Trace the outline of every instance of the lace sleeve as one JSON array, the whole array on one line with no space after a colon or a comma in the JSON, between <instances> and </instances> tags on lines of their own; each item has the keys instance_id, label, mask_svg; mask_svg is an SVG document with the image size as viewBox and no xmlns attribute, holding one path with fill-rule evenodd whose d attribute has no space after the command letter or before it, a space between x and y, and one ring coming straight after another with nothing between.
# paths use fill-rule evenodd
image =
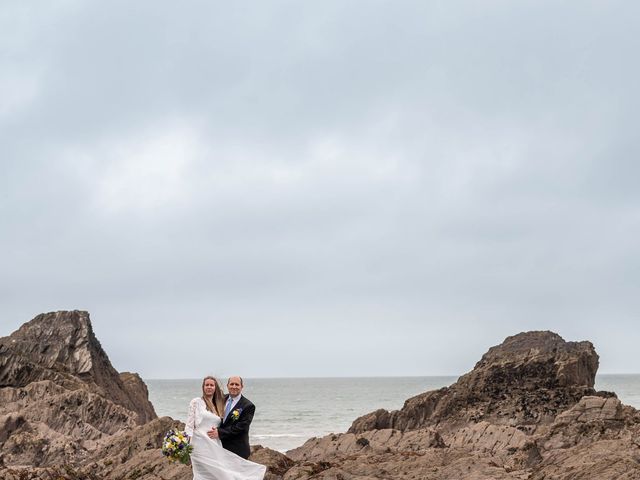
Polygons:
<instances>
[{"instance_id":1,"label":"lace sleeve","mask_svg":"<svg viewBox=\"0 0 640 480\"><path fill-rule=\"evenodd\" d=\"M197 398L196 398L191 401L189 405L188 414L185 427L185 431L189 437L193 436L194 431L196 426L196 422Z\"/></svg>"}]
</instances>

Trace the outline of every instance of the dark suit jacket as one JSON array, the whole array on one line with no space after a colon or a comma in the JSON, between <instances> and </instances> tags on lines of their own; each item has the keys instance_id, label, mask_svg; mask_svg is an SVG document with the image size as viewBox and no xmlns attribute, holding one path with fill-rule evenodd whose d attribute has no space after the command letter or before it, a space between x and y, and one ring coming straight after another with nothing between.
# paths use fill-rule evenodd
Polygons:
<instances>
[{"instance_id":1,"label":"dark suit jacket","mask_svg":"<svg viewBox=\"0 0 640 480\"><path fill-rule=\"evenodd\" d=\"M249 428L255 412L255 405L242 395L241 398L218 428L219 437L224 448L238 455L243 458L247 459L250 455L249 434ZM239 414L238 418L234 420L232 413L237 410ZM229 398L226 394L225 401Z\"/></svg>"}]
</instances>

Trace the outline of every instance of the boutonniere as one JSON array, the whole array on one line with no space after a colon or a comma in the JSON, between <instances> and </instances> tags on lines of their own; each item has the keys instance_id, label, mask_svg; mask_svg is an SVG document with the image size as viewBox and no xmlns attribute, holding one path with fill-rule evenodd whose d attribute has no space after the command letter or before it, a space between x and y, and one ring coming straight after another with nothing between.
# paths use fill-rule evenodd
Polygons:
<instances>
[{"instance_id":1,"label":"boutonniere","mask_svg":"<svg viewBox=\"0 0 640 480\"><path fill-rule=\"evenodd\" d=\"M238 408L240 409L233 410L231 413L231 420L235 422L236 421L238 420L240 415L242 411L242 408Z\"/></svg>"}]
</instances>

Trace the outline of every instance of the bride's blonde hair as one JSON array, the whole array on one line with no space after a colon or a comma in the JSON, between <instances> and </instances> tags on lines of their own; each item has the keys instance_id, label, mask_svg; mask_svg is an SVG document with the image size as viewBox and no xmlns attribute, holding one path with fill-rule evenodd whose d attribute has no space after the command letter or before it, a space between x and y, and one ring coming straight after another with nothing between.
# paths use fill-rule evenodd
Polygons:
<instances>
[{"instance_id":1,"label":"bride's blonde hair","mask_svg":"<svg viewBox=\"0 0 640 480\"><path fill-rule=\"evenodd\" d=\"M207 410L217 415L222 418L224 410L224 395L221 386L219 382L215 377L211 376L205 376L202 382L202 399L204 400ZM204 391L204 387L206 380L213 380L215 384L215 389L212 400L207 398Z\"/></svg>"}]
</instances>

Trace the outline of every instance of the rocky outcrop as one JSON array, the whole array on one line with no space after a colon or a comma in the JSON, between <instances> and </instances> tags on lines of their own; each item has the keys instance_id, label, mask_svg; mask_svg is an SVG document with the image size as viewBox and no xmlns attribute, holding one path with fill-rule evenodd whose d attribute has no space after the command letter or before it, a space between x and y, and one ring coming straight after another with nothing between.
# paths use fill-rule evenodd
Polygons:
<instances>
[{"instance_id":1,"label":"rocky outcrop","mask_svg":"<svg viewBox=\"0 0 640 480\"><path fill-rule=\"evenodd\" d=\"M282 477L286 480L353 478L488 479L640 479L640 413L631 407L623 406L613 393L597 392L593 389L599 358L590 342L566 342L553 332L527 332L510 337L487 352L472 370L449 387L421 394L407 400L401 410L395 411L378 410L355 420L347 433L311 439L302 446L286 453L297 463Z\"/></svg>"},{"instance_id":2,"label":"rocky outcrop","mask_svg":"<svg viewBox=\"0 0 640 480\"><path fill-rule=\"evenodd\" d=\"M576 405L559 415L546 433L533 439L532 447L539 451L540 461L533 473L532 480L540 480L550 478L567 478L584 479L599 478L640 479L640 411L624 405L615 397L585 396Z\"/></svg>"},{"instance_id":3,"label":"rocky outcrop","mask_svg":"<svg viewBox=\"0 0 640 480\"><path fill-rule=\"evenodd\" d=\"M39 315L9 336L0 339L0 446L0 466L19 468L25 466L47 469L62 465L74 468L83 464L105 443L110 443L156 418L146 387L138 375L129 373L119 374L113 367L95 335L87 312L69 311Z\"/></svg>"},{"instance_id":4,"label":"rocky outcrop","mask_svg":"<svg viewBox=\"0 0 640 480\"><path fill-rule=\"evenodd\" d=\"M393 412L379 410L354 421L348 432L359 433L373 429L391 428L403 431L437 425L442 432L454 432L471 423L486 421L492 424L518 427L530 433L539 425L551 424L556 415L576 403L582 396L596 393L593 389L598 363L598 356L590 342L566 342L557 334L550 332L528 332L507 338L501 345L491 348L476 365L472 371L463 376L452 386L435 391L422 394L407 400L401 410Z\"/></svg>"},{"instance_id":5,"label":"rocky outcrop","mask_svg":"<svg viewBox=\"0 0 640 480\"><path fill-rule=\"evenodd\" d=\"M370 479L479 480L535 480L640 479L640 412L622 404L613 393L593 390L599 358L590 342L566 342L553 332L529 332L515 335L489 350L473 369L451 386L412 397L397 411L378 410L355 420L348 432L311 439L286 455L255 445L250 458L269 467L265 480L366 480ZM143 381L135 373L116 373L94 335L86 312L59 312L37 317L9 337L0 339L0 478L10 480L140 479L187 480L192 477L190 467L168 463L159 451L164 432L183 425L169 417L155 418Z\"/></svg>"},{"instance_id":6,"label":"rocky outcrop","mask_svg":"<svg viewBox=\"0 0 640 480\"><path fill-rule=\"evenodd\" d=\"M169 462L160 454L161 443L165 432L174 427L182 427L182 424L168 417L161 417L153 420L145 425L122 431L116 435L105 437L89 450L85 450L83 458L68 458L45 464L40 463L35 467L25 463L5 465L4 471L0 469L0 478L8 480L35 480L54 479L59 480L139 479L187 480L191 478L191 470L188 466Z\"/></svg>"},{"instance_id":7,"label":"rocky outcrop","mask_svg":"<svg viewBox=\"0 0 640 480\"><path fill-rule=\"evenodd\" d=\"M135 405L144 407L138 409L139 420L145 423L155 418L156 418L155 410L149 400L148 390L146 385L139 375L137 373L125 372L119 373L119 376L128 399Z\"/></svg>"},{"instance_id":8,"label":"rocky outcrop","mask_svg":"<svg viewBox=\"0 0 640 480\"><path fill-rule=\"evenodd\" d=\"M78 311L59 311L39 315L9 336L0 339L0 387L20 388L41 380L49 380L68 390L87 390L109 400L135 413L137 423L142 424L156 417L152 404L149 402L146 388L141 381L125 377L126 385L112 365L94 334L88 312Z\"/></svg>"},{"instance_id":9,"label":"rocky outcrop","mask_svg":"<svg viewBox=\"0 0 640 480\"><path fill-rule=\"evenodd\" d=\"M267 466L268 470L264 480L277 480L282 478L282 477L294 464L293 460L283 454L258 445L252 447L251 451L250 460Z\"/></svg>"},{"instance_id":10,"label":"rocky outcrop","mask_svg":"<svg viewBox=\"0 0 640 480\"><path fill-rule=\"evenodd\" d=\"M184 428L183 424L168 417L157 418L152 405L149 401L147 387L137 373L117 373L94 334L88 312L70 311L39 315L8 337L0 338L0 480L124 480L189 480L192 476L190 467L168 462L160 450L165 433L172 428ZM262 447L255 447L253 455L270 468L266 480L279 478L294 463L284 455Z\"/></svg>"}]
</instances>

